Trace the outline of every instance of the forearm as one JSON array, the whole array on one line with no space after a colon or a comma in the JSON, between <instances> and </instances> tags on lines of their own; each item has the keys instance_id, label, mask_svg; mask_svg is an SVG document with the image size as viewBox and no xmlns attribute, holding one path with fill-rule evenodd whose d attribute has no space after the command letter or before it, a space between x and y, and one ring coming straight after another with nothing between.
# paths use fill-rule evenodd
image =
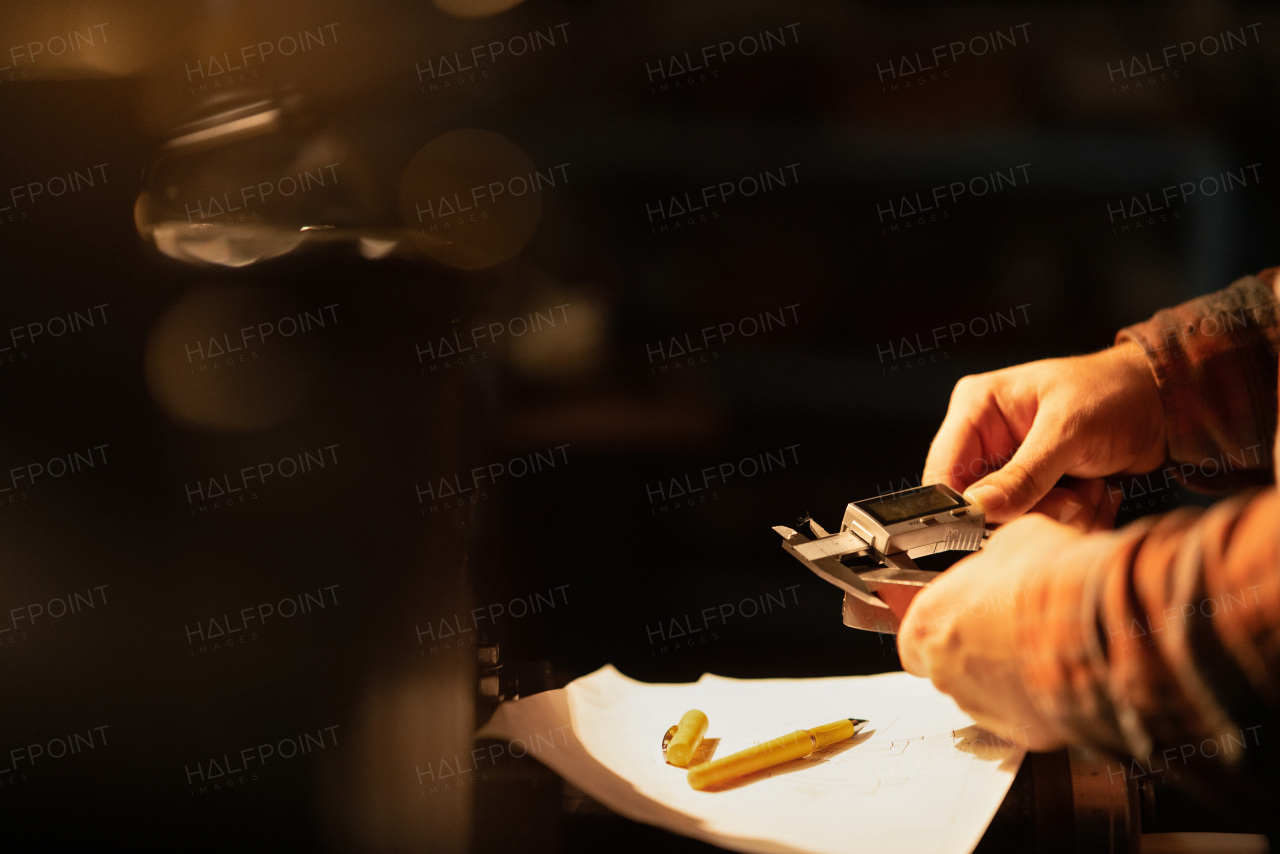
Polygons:
<instances>
[{"instance_id":1,"label":"forearm","mask_svg":"<svg viewBox=\"0 0 1280 854\"><path fill-rule=\"evenodd\" d=\"M1277 795L1280 716L1280 496L1273 488L1223 501L1203 513L1188 510L1146 519L1115 532L1082 538L1069 552L1054 556L1027 593L1027 608L1019 613L1023 672L1039 712L1075 740L1092 744L1119 756L1138 757L1138 765L1117 765L1123 780L1131 769L1169 768L1173 776L1200 783L1206 794L1230 794L1235 799Z\"/></svg>"},{"instance_id":2,"label":"forearm","mask_svg":"<svg viewBox=\"0 0 1280 854\"><path fill-rule=\"evenodd\" d=\"M1160 392L1164 412L1169 461L1180 465L1179 472L1190 487L1207 492L1223 493L1269 481L1276 428L1277 398L1277 364L1280 357L1280 319L1276 294L1276 268L1240 279L1224 290L1161 311L1148 320L1119 331L1116 342L1132 341L1144 349Z\"/></svg>"}]
</instances>

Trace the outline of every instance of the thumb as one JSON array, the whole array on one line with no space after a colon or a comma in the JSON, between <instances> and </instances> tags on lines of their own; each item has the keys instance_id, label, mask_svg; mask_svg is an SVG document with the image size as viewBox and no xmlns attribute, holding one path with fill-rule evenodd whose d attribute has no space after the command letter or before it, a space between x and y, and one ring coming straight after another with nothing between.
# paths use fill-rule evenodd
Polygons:
<instances>
[{"instance_id":1,"label":"thumb","mask_svg":"<svg viewBox=\"0 0 1280 854\"><path fill-rule=\"evenodd\" d=\"M967 499L983 508L989 522L1005 522L1026 512L1039 502L1054 486L1071 464L1071 451L1060 440L1053 429L1038 420L1033 425L1026 438L1004 466L973 484L964 494Z\"/></svg>"}]
</instances>

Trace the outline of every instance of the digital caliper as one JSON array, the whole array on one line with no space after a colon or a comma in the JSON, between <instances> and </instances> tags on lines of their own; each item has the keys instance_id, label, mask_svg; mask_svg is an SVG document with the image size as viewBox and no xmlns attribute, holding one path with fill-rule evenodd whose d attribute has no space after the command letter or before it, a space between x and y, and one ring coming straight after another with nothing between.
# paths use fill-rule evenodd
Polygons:
<instances>
[{"instance_id":1,"label":"digital caliper","mask_svg":"<svg viewBox=\"0 0 1280 854\"><path fill-rule=\"evenodd\" d=\"M773 527L784 539L783 547L812 571L844 591L843 620L846 626L886 633L896 633L907 606L918 591L941 573L920 568L912 559L947 551L972 551L980 549L986 535L984 512L945 485L932 484L850 503L846 509L839 533L830 534L808 517L801 522L802 532L783 526Z\"/></svg>"}]
</instances>

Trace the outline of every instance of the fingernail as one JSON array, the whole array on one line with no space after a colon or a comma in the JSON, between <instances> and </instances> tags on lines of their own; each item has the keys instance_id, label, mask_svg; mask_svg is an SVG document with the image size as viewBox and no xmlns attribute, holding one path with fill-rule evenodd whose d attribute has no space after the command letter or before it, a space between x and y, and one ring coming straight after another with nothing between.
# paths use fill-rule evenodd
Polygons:
<instances>
[{"instance_id":1,"label":"fingernail","mask_svg":"<svg viewBox=\"0 0 1280 854\"><path fill-rule=\"evenodd\" d=\"M1006 503L1006 497L1000 489L990 484L976 487L964 493L964 497L969 501L981 507L986 515L996 511Z\"/></svg>"},{"instance_id":2,"label":"fingernail","mask_svg":"<svg viewBox=\"0 0 1280 854\"><path fill-rule=\"evenodd\" d=\"M1065 524L1070 522L1083 508L1083 504L1074 500L1069 500L1065 502L1059 517L1059 521Z\"/></svg>"}]
</instances>

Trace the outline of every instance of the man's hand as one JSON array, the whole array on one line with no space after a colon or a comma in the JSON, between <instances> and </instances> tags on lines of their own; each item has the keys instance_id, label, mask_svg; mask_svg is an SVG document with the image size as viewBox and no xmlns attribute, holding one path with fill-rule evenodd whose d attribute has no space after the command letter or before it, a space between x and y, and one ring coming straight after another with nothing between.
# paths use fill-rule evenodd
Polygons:
<instances>
[{"instance_id":1,"label":"man's hand","mask_svg":"<svg viewBox=\"0 0 1280 854\"><path fill-rule=\"evenodd\" d=\"M1019 606L1026 603L1026 588L1052 563L1053 571L1063 572L1063 561L1050 561L1049 556L1059 555L1084 536L1079 530L1034 513L1008 523L992 534L984 548L956 563L917 594L903 619L897 640L903 668L914 675L927 677L986 730L1032 750L1054 750L1066 744L1069 736L1039 715L1025 687L1018 665L1019 645L1016 637Z\"/></svg>"},{"instance_id":2,"label":"man's hand","mask_svg":"<svg viewBox=\"0 0 1280 854\"><path fill-rule=\"evenodd\" d=\"M1104 490L1096 479L1119 473L1138 473L1153 470L1164 461L1167 454L1163 407L1145 355L1135 343L1129 342L1086 356L1044 360L961 379L955 386L947 413L929 451L922 483L944 482L984 508L989 522L1003 523L1033 509L1066 520L1082 509L1097 518ZM1069 500L1048 507L1039 505L1064 474L1093 481L1079 492L1080 508Z\"/></svg>"}]
</instances>

